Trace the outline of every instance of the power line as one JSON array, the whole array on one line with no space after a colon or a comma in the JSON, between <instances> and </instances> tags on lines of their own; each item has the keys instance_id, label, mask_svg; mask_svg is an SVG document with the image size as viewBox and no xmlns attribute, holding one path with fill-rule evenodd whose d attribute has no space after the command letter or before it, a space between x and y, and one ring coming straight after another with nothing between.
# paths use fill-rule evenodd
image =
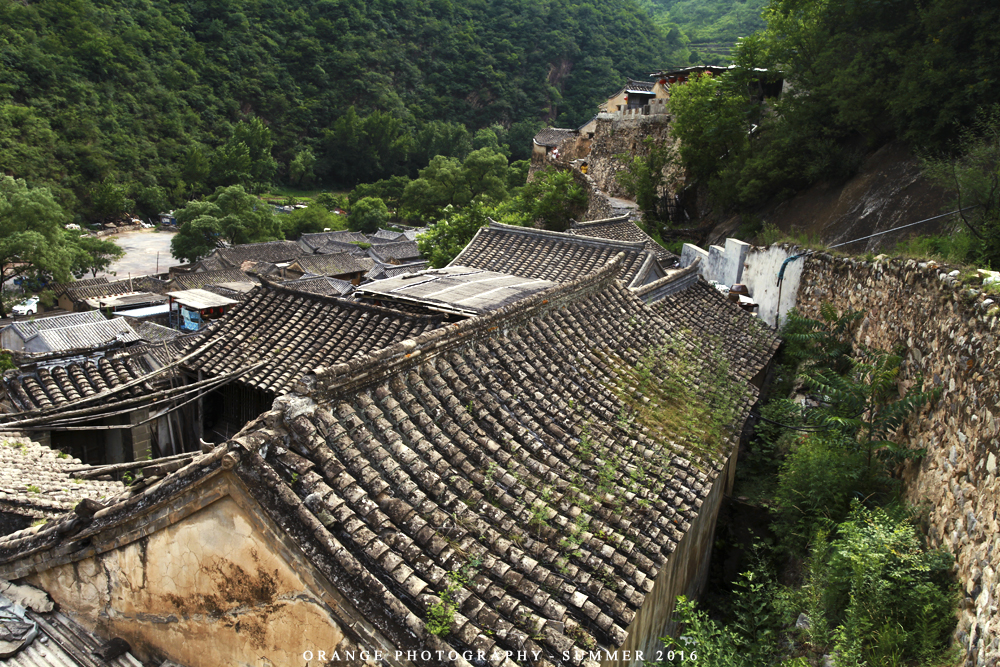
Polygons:
<instances>
[{"instance_id":1,"label":"power line","mask_svg":"<svg viewBox=\"0 0 1000 667\"><path fill-rule=\"evenodd\" d=\"M834 245L828 246L829 250L835 248L893 232L913 226L938 219L979 207L977 205L955 210L929 218L877 233L849 241L840 243Z\"/></svg>"}]
</instances>

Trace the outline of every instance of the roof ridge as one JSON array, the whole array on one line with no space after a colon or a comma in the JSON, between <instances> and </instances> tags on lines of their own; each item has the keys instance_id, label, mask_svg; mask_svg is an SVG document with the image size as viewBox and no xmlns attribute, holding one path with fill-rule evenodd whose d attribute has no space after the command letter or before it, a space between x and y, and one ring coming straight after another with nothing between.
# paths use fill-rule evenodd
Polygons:
<instances>
[{"instance_id":1,"label":"roof ridge","mask_svg":"<svg viewBox=\"0 0 1000 667\"><path fill-rule=\"evenodd\" d=\"M624 253L619 253L602 267L577 279L553 287L486 314L478 315L454 324L423 333L416 337L407 339L365 355L328 367L318 367L302 378L296 390L314 397L317 393L338 395L372 383L394 374L408 365L423 362L466 342L472 337L487 337L500 328L510 329L527 320L581 298L614 282L624 260Z\"/></svg>"},{"instance_id":2,"label":"roof ridge","mask_svg":"<svg viewBox=\"0 0 1000 667\"><path fill-rule=\"evenodd\" d=\"M645 251L645 243L640 241L634 242L613 240L574 234L506 224L489 219L489 229L537 237L559 239L576 244L589 245L598 245L608 247L616 247L626 251L635 251L640 252Z\"/></svg>"},{"instance_id":3,"label":"roof ridge","mask_svg":"<svg viewBox=\"0 0 1000 667\"><path fill-rule=\"evenodd\" d=\"M440 316L411 313L377 305L364 303L332 296L302 291L286 287L281 283L272 281L268 278L261 276L261 287L288 294L295 297L306 297L326 302L343 307L356 309L383 314L402 315L413 319L430 320L440 319ZM328 276L317 276L313 278L328 278L335 279ZM242 303L248 303L248 300Z\"/></svg>"},{"instance_id":4,"label":"roof ridge","mask_svg":"<svg viewBox=\"0 0 1000 667\"><path fill-rule=\"evenodd\" d=\"M642 297L663 287L699 271L700 267L701 258L699 257L690 265L672 274L666 276L655 281L634 289L637 296Z\"/></svg>"},{"instance_id":5,"label":"roof ridge","mask_svg":"<svg viewBox=\"0 0 1000 667\"><path fill-rule=\"evenodd\" d=\"M587 221L581 221L571 220L571 229L575 229L588 226L596 226L606 224L611 224L628 221L631 213L627 213L617 216Z\"/></svg>"}]
</instances>

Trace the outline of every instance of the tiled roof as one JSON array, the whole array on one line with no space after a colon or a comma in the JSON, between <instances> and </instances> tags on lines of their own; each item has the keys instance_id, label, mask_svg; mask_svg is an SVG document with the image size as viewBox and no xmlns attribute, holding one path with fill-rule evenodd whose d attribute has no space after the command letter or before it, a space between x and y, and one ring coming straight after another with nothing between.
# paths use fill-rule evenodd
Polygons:
<instances>
[{"instance_id":1,"label":"tiled roof","mask_svg":"<svg viewBox=\"0 0 1000 667\"><path fill-rule=\"evenodd\" d=\"M450 264L459 265L533 278L538 278L560 282L568 282L602 267L619 253L625 253L625 260L621 266L619 278L627 285L642 284L656 258L640 243L604 240L491 222L489 227L481 228L466 248Z\"/></svg>"},{"instance_id":2,"label":"tiled roof","mask_svg":"<svg viewBox=\"0 0 1000 667\"><path fill-rule=\"evenodd\" d=\"M72 510L75 505L85 498L97 499L119 493L125 489L120 482L71 479L69 471L84 467L80 460L66 457L59 459L59 452L23 437L5 435L0 440L0 511L40 518L50 518Z\"/></svg>"},{"instance_id":3,"label":"tiled roof","mask_svg":"<svg viewBox=\"0 0 1000 667\"><path fill-rule=\"evenodd\" d=\"M136 292L147 292L157 294L164 294L168 288L168 282L152 276L142 276L129 279Z\"/></svg>"},{"instance_id":4,"label":"tiled roof","mask_svg":"<svg viewBox=\"0 0 1000 667\"><path fill-rule=\"evenodd\" d=\"M577 235L629 242L642 242L646 249L654 253L664 267L670 267L677 263L678 257L659 244L630 219L628 214L618 217L592 221L580 222L574 222L569 232Z\"/></svg>"},{"instance_id":5,"label":"tiled roof","mask_svg":"<svg viewBox=\"0 0 1000 667\"><path fill-rule=\"evenodd\" d=\"M169 341L181 336L181 331L144 320L134 320L126 317L126 321L144 341L153 343Z\"/></svg>"},{"instance_id":6,"label":"tiled roof","mask_svg":"<svg viewBox=\"0 0 1000 667\"><path fill-rule=\"evenodd\" d=\"M381 261L386 262L394 260L402 262L411 262L422 258L416 241L402 241L373 245L369 250L369 254L374 258Z\"/></svg>"},{"instance_id":7,"label":"tiled roof","mask_svg":"<svg viewBox=\"0 0 1000 667\"><path fill-rule=\"evenodd\" d=\"M28 372L9 371L2 376L8 394L20 410L48 409L99 393L144 376L154 370L138 351L117 358L109 355L95 359L76 359L68 363L44 367ZM137 396L151 389L150 385L137 385L126 391L128 396Z\"/></svg>"},{"instance_id":8,"label":"tiled roof","mask_svg":"<svg viewBox=\"0 0 1000 667\"><path fill-rule=\"evenodd\" d=\"M733 373L747 380L753 377L768 364L780 345L780 339L777 333L756 317L740 308L702 278L687 288L666 296L652 305L653 309L669 323L679 328L691 330L702 342L705 352L719 350L724 354Z\"/></svg>"},{"instance_id":9,"label":"tiled roof","mask_svg":"<svg viewBox=\"0 0 1000 667\"><path fill-rule=\"evenodd\" d=\"M625 90L629 92L652 93L654 84L652 81L644 81L631 79L627 79Z\"/></svg>"},{"instance_id":10,"label":"tiled roof","mask_svg":"<svg viewBox=\"0 0 1000 667\"><path fill-rule=\"evenodd\" d=\"M363 234L359 232L345 231L332 231L319 233L303 234L299 240L299 244L313 251L320 248L328 242L349 243L370 243L369 239Z\"/></svg>"},{"instance_id":11,"label":"tiled roof","mask_svg":"<svg viewBox=\"0 0 1000 667\"><path fill-rule=\"evenodd\" d=\"M359 273L366 271L365 267L352 254L342 252L334 254L312 255L300 258L291 263L289 268L299 267L297 268L306 273L315 275L330 276Z\"/></svg>"},{"instance_id":12,"label":"tiled roof","mask_svg":"<svg viewBox=\"0 0 1000 667\"><path fill-rule=\"evenodd\" d=\"M351 282L325 276L312 276L283 282L279 285L287 289L321 295L339 297L346 296L354 291L355 287Z\"/></svg>"},{"instance_id":13,"label":"tiled roof","mask_svg":"<svg viewBox=\"0 0 1000 667\"><path fill-rule=\"evenodd\" d=\"M222 340L188 363L188 367L210 375L221 376L265 359L267 363L250 375L242 377L239 381L252 387L278 394L285 393L304 374L312 371L315 366L344 361L440 326L439 317L408 315L397 311L289 289L268 283L228 313L205 342Z\"/></svg>"},{"instance_id":14,"label":"tiled roof","mask_svg":"<svg viewBox=\"0 0 1000 667\"><path fill-rule=\"evenodd\" d=\"M199 272L216 271L223 270L229 268L218 257L210 256L197 261L190 265L190 272L195 273Z\"/></svg>"},{"instance_id":15,"label":"tiled roof","mask_svg":"<svg viewBox=\"0 0 1000 667\"><path fill-rule=\"evenodd\" d=\"M556 147L563 141L575 135L576 131L571 129L551 128L545 128L537 133L534 137L534 143L547 147Z\"/></svg>"},{"instance_id":16,"label":"tiled roof","mask_svg":"<svg viewBox=\"0 0 1000 667\"><path fill-rule=\"evenodd\" d=\"M129 280L120 280L112 282L97 283L82 285L78 283L70 283L65 288L65 293L72 301L82 301L88 299L105 297L130 293L136 291L131 284Z\"/></svg>"},{"instance_id":17,"label":"tiled roof","mask_svg":"<svg viewBox=\"0 0 1000 667\"><path fill-rule=\"evenodd\" d=\"M371 281L397 277L409 273L414 273L425 269L428 266L426 261L413 262L399 265L395 265L378 262L373 261L373 265L364 276L366 279Z\"/></svg>"},{"instance_id":18,"label":"tiled roof","mask_svg":"<svg viewBox=\"0 0 1000 667\"><path fill-rule=\"evenodd\" d=\"M309 253L301 248L298 243L291 241L273 241L270 242L238 245L227 248L218 248L213 252L213 256L219 258L228 268L239 268L246 261L262 261L276 263L288 262Z\"/></svg>"},{"instance_id":19,"label":"tiled roof","mask_svg":"<svg viewBox=\"0 0 1000 667\"><path fill-rule=\"evenodd\" d=\"M368 235L369 242L374 243L384 243L408 240L405 233L382 229L378 229L374 234Z\"/></svg>"},{"instance_id":20,"label":"tiled roof","mask_svg":"<svg viewBox=\"0 0 1000 667\"><path fill-rule=\"evenodd\" d=\"M225 269L214 271L208 271L175 275L169 290L174 291L194 289L202 289L210 285L232 282L237 283L259 283L258 279L238 269Z\"/></svg>"},{"instance_id":21,"label":"tiled roof","mask_svg":"<svg viewBox=\"0 0 1000 667\"><path fill-rule=\"evenodd\" d=\"M72 288L77 289L99 285L103 285L109 282L106 276L100 276L102 277L84 279L65 283L52 283L50 287L57 297L66 293L68 289Z\"/></svg>"},{"instance_id":22,"label":"tiled roof","mask_svg":"<svg viewBox=\"0 0 1000 667\"><path fill-rule=\"evenodd\" d=\"M557 655L598 645L620 647L661 571L696 518L731 453L755 393L750 387L733 394L732 431L715 441L685 445L662 420L627 420L630 406L640 403L634 386L649 351L660 350L671 359L694 341L691 335L669 324L615 279L620 267L615 264L487 315L411 336L366 358L333 359L297 384L297 392L282 398L230 442L107 509L79 537L65 537L69 518L0 538L0 568L8 578L36 571L43 552L72 539L102 539L138 511L165 506L180 492L227 469L257 501L261 510L323 574L364 618L357 632L377 632L401 649L505 651L528 651L562 662ZM650 411L676 410L670 389L679 380L702 391L709 385L742 388L736 377L712 377L711 361L696 356L669 377L651 373L643 396ZM449 634L438 637L427 631L429 612L452 581L447 574L463 572L467 581L452 593L457 604ZM291 339L309 327L302 307L286 318ZM257 328L231 333L246 343ZM227 357L253 358L254 353L229 350Z\"/></svg>"},{"instance_id":23,"label":"tiled roof","mask_svg":"<svg viewBox=\"0 0 1000 667\"><path fill-rule=\"evenodd\" d=\"M315 249L316 254L330 254L346 252L356 256L363 256L367 257L367 251L363 248L356 244L336 241L327 241Z\"/></svg>"}]
</instances>

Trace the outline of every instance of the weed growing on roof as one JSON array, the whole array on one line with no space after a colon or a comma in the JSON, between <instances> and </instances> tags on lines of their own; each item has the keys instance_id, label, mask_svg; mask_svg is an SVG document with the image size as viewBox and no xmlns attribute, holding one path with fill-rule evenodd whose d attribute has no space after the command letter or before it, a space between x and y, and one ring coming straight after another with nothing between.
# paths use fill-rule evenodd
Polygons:
<instances>
[{"instance_id":1,"label":"weed growing on roof","mask_svg":"<svg viewBox=\"0 0 1000 667\"><path fill-rule=\"evenodd\" d=\"M442 636L450 632L451 626L454 621L454 614L458 607L457 594L476 574L482 562L480 558L476 557L465 563L459 570L447 573L448 584L445 589L438 594L438 601L428 606L427 629L432 634Z\"/></svg>"},{"instance_id":2,"label":"weed growing on roof","mask_svg":"<svg viewBox=\"0 0 1000 667\"><path fill-rule=\"evenodd\" d=\"M41 493L41 489L37 486L35 485L27 485L26 490L30 493L34 493L36 494Z\"/></svg>"},{"instance_id":3,"label":"weed growing on roof","mask_svg":"<svg viewBox=\"0 0 1000 667\"><path fill-rule=\"evenodd\" d=\"M61 459L66 459L70 458L68 454L66 454L66 453L61 451L56 454L56 458Z\"/></svg>"},{"instance_id":4,"label":"weed growing on roof","mask_svg":"<svg viewBox=\"0 0 1000 667\"><path fill-rule=\"evenodd\" d=\"M721 351L722 345L717 341L712 352L704 350L700 342L687 343L679 336L658 346L651 346L634 366L618 362L619 376L616 386L611 387L622 403L619 426L626 414L630 423L640 425L655 435L656 441L672 441L681 447L697 454L708 454L723 446L729 439L736 414L748 391L743 383L731 381L728 363ZM659 451L661 463L667 463L667 452ZM687 339L690 332L679 332Z\"/></svg>"}]
</instances>

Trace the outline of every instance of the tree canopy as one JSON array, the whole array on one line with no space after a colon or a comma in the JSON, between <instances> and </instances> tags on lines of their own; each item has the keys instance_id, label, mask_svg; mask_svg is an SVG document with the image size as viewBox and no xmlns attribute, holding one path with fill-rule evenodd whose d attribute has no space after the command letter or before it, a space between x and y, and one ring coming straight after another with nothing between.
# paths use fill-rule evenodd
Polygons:
<instances>
[{"instance_id":1,"label":"tree canopy","mask_svg":"<svg viewBox=\"0 0 1000 667\"><path fill-rule=\"evenodd\" d=\"M175 213L180 229L171 241L171 254L178 260L192 262L209 254L222 244L245 244L283 239L281 225L270 207L248 192L240 184L215 190L214 194L202 201L193 201Z\"/></svg>"},{"instance_id":2,"label":"tree canopy","mask_svg":"<svg viewBox=\"0 0 1000 667\"><path fill-rule=\"evenodd\" d=\"M12 278L34 272L47 274L59 281L70 280L73 259L77 254L72 241L63 228L67 216L47 188L29 188L25 181L14 179L8 176L0 176L0 297L2 296L5 282ZM0 315L5 310L0 299Z\"/></svg>"}]
</instances>

